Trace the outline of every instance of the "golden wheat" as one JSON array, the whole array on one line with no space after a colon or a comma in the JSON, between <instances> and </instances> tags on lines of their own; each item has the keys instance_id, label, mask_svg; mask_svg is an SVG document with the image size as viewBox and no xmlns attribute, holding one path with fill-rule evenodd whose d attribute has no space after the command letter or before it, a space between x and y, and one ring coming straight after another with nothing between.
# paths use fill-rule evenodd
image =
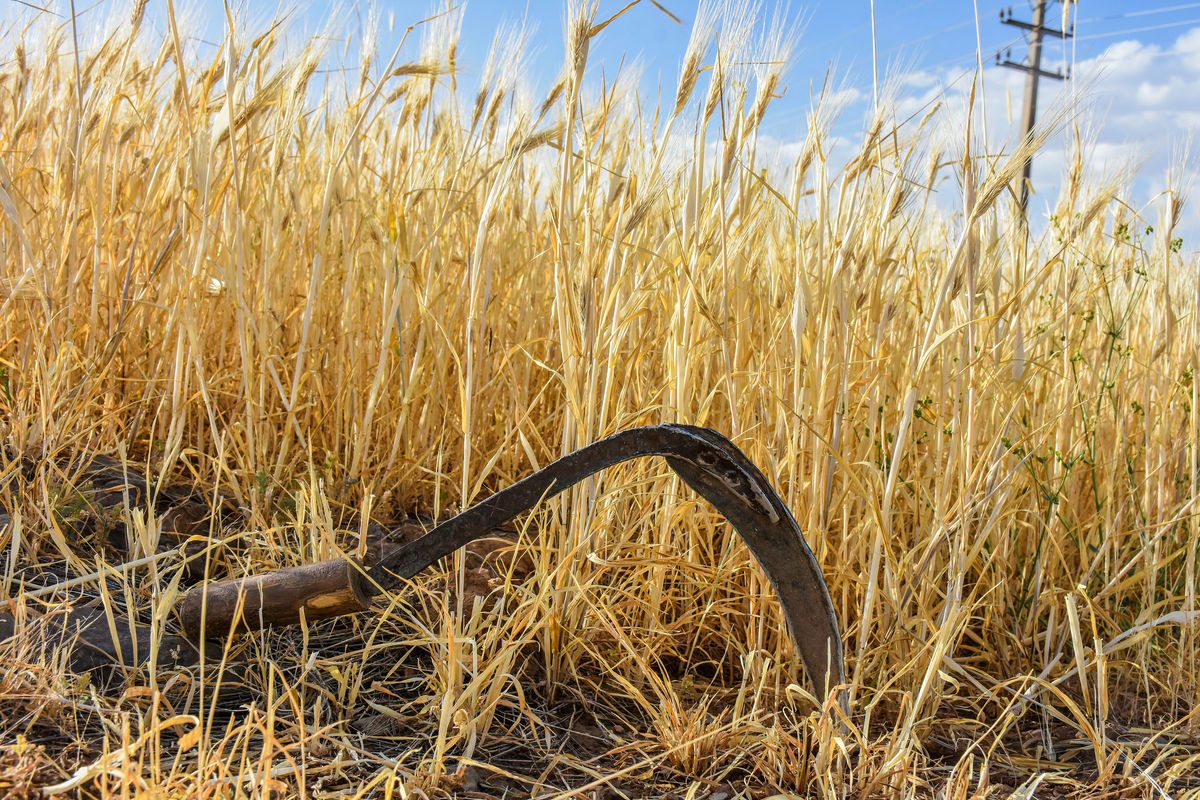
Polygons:
<instances>
[{"instance_id":1,"label":"golden wheat","mask_svg":"<svg viewBox=\"0 0 1200 800\"><path fill-rule=\"evenodd\" d=\"M460 106L455 14L429 22L418 60L361 65L360 81L317 92L318 44L288 53L275 28L254 40L228 38L210 64L186 58L174 20L163 40L129 26L75 57L69 27L20 41L0 70L0 347L7 600L30 635L9 640L0 679L5 749L0 772L43 749L35 786L151 796L443 796L456 790L589 797L614 785L633 795L782 792L804 796L999 796L1018 784L1164 798L1197 789L1197 357L1200 335L1195 265L1175 252L1176 198L1157 232L1110 188L1069 179L1047 232L1032 237L1014 219L1013 179L1040 136L1008 153L925 153L924 134L938 117L900 127L882 110L845 170L829 160L828 112L814 109L798 163L780 173L757 136L793 42L786 34L755 40L745 5L700 14L669 107L648 113L624 77L601 87L587 68L588 44L607 24L590 4L571 7L562 78L539 100L511 80L528 42L505 30L480 84ZM823 563L845 632L854 704L846 730L807 693L768 586L736 538L660 464L626 466L550 502L521 529L534 577L498 586L499 606L463 604L461 557L383 617L242 638L201 679L144 674L118 699L88 693L23 620L53 597L23 597L15 568L64 558L107 604L118 591L168 625L179 569L163 559L114 573L65 532L55 511L72 479L49 468L54 455L97 450L226 492L252 522L241 549L212 559L233 574L330 557L355 545L338 531L343 508L386 520L414 510L442 517L569 451L623 427L672 420L728 432L779 488ZM155 519L140 519L128 561L155 552ZM944 212L937 186L962 186L963 208Z\"/></svg>"}]
</instances>

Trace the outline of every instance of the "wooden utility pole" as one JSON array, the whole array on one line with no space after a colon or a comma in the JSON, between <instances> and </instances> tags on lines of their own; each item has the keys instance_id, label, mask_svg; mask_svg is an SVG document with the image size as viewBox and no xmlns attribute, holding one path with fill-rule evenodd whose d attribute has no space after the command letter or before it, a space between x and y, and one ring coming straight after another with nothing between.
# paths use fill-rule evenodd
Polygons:
<instances>
[{"instance_id":1,"label":"wooden utility pole","mask_svg":"<svg viewBox=\"0 0 1200 800\"><path fill-rule=\"evenodd\" d=\"M1038 83L1040 77L1062 80L1070 75L1065 73L1042 70L1041 65L1043 35L1049 35L1064 39L1073 35L1072 31L1063 31L1045 27L1045 14L1048 0L1034 0L1033 23L1013 19L1011 7L1000 12L1002 23L1026 30L1029 36L1027 61L1023 63L1013 62L1009 57L1011 50L1001 60L1001 54L997 54L997 63L1001 66L1022 70L1027 73L1027 78L1022 119L1022 136L1027 139L1035 126ZM1022 214L1026 213L1031 182L1032 157L1024 162L1020 195Z\"/></svg>"}]
</instances>

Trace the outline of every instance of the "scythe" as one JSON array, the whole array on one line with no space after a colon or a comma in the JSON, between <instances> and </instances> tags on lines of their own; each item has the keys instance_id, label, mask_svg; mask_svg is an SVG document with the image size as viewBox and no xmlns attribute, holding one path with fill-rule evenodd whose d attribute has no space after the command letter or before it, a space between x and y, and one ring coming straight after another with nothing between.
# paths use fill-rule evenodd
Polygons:
<instances>
[{"instance_id":1,"label":"scythe","mask_svg":"<svg viewBox=\"0 0 1200 800\"><path fill-rule=\"evenodd\" d=\"M178 610L186 635L193 641L229 636L239 630L256 629L367 611L375 597L389 591L475 539L481 538L550 497L606 468L642 456L663 456L681 479L716 508L742 537L776 590L792 638L817 697L824 701L835 687L843 710L847 707L843 648L837 616L820 567L791 513L757 467L729 439L707 428L667 424L626 430L579 449L471 507L386 556L368 570L354 560L340 559L278 570L264 574L209 583L190 590Z\"/></svg>"}]
</instances>

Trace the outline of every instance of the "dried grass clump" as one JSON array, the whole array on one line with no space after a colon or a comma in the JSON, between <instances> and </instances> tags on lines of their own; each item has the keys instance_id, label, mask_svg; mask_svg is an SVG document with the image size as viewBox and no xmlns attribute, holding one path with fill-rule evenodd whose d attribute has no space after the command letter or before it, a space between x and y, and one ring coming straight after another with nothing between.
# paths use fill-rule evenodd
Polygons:
<instances>
[{"instance_id":1,"label":"dried grass clump","mask_svg":"<svg viewBox=\"0 0 1200 800\"><path fill-rule=\"evenodd\" d=\"M799 667L770 592L740 543L658 463L631 464L549 502L521 533L533 574L489 583L490 603L467 603L461 557L382 616L246 637L210 657L202 673L131 675L117 698L76 686L50 653L26 655L37 687L0 673L0 704L5 738L66 752L85 732L34 743L29 726L55 696L104 731L78 765L65 758L58 790L169 796L394 796L604 794L1005 797L1012 791L1176 798L1198 788L1197 586L1200 296L1172 232L1183 208L1173 197L1157 232L1110 188L1071 179L1051 228L1032 239L1013 218L1012 180L1038 137L1008 155L981 153L969 134L952 159L923 150L934 116L904 128L882 111L845 170L829 160L828 113L815 109L801 158L787 174L774 169L757 133L794 40L785 34L754 37L751 3L701 9L670 104L651 115L622 76L601 87L588 67L588 43L611 23L592 6L571 9L563 73L544 99L515 82L527 41L505 31L477 89L459 72L457 11L438 18L411 60L365 58L356 81L325 83L317 44L288 53L276 29L254 40L227 39L210 63L186 57L175 18L161 41L135 24L76 54L69 26L18 42L0 68L0 486L5 599L24 617L55 598L22 599L21 570L57 558L72 573L106 576L86 597L139 609L167 625L181 567L165 558L117 573L104 566L154 552L156 519L129 520L129 552L84 548L65 534L58 456L98 451L218 490L246 513L251 530L210 565L218 577L330 557L354 546L338 528L345 509L386 521L414 511L442 517L573 449L626 426L679 420L727 431L780 489L822 560L845 630L854 704L846 727L797 683ZM962 187L962 213L946 214L934 192Z\"/></svg>"}]
</instances>

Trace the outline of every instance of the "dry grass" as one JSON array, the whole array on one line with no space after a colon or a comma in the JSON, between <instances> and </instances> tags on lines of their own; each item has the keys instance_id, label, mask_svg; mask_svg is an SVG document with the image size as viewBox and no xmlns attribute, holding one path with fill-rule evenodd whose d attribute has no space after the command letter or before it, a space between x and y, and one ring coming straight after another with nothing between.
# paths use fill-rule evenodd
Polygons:
<instances>
[{"instance_id":1,"label":"dry grass","mask_svg":"<svg viewBox=\"0 0 1200 800\"><path fill-rule=\"evenodd\" d=\"M0 69L0 413L5 599L21 619L65 597L23 598L17 569L58 559L79 575L155 552L157 520L131 519L128 548L117 556L71 535L71 475L54 471L53 457L95 450L221 490L249 516L251 532L211 561L216 577L329 557L356 543L338 530L345 510L387 521L412 510L443 517L576 447L628 426L680 420L727 431L780 489L823 563L844 627L854 701L848 732L812 702L766 583L736 538L658 462L628 465L553 501L524 528L534 576L502 580L491 605L462 603L460 557L380 616L242 638L201 674L143 671L107 695L67 672L25 620L0 665L3 790L37 795L37 787L151 797L410 796L640 796L1005 797L1012 793L1181 798L1199 787L1197 651L1198 268L1172 251L1178 203L1149 223L1076 166L1050 231L1031 240L1013 220L1011 184L1023 154L926 153L928 122L900 127L882 113L846 170L828 160L827 113L814 113L804 152L790 176L764 172L757 132L791 43L783 36L759 41L737 15L703 14L668 105L651 114L622 78L599 89L586 58L604 19L575 7L567 26L567 63L548 97L532 99L513 83L521 48L505 40L476 95L457 71L452 18L424 23L419 59L362 64L361 76L315 91L320 51L283 52L274 33L226 42L211 64L188 61L174 26L164 41L128 28L75 57L70 24L45 38L26 35ZM180 563L167 557L84 588L87 594L169 624ZM934 188L965 198L957 215L939 212Z\"/></svg>"}]
</instances>

